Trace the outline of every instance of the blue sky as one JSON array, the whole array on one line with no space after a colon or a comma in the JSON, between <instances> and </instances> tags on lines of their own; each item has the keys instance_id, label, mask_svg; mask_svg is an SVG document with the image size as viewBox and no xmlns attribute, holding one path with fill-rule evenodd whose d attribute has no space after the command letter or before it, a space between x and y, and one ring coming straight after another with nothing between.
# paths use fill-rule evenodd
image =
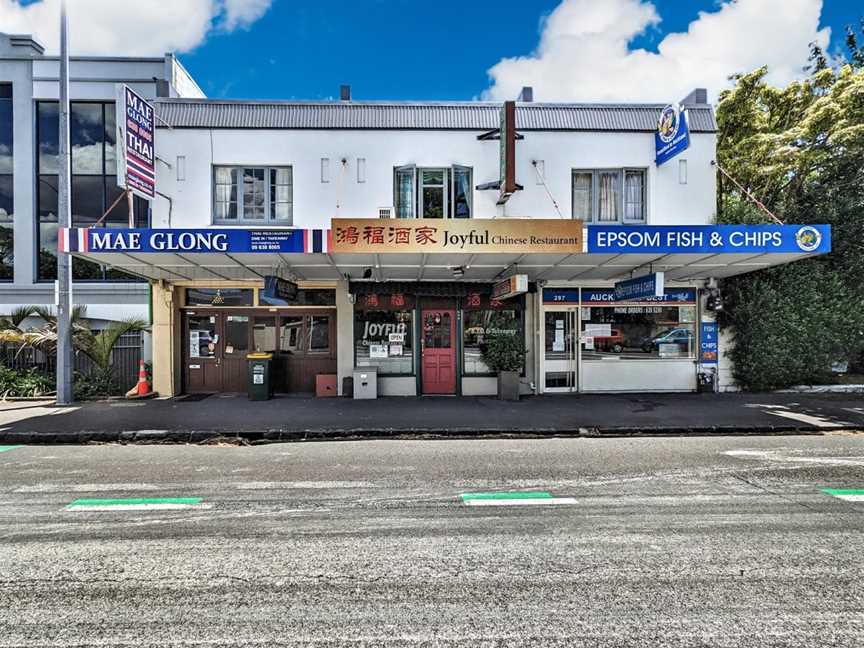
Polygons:
<instances>
[{"instance_id":1,"label":"blue sky","mask_svg":"<svg viewBox=\"0 0 864 648\"><path fill-rule=\"evenodd\" d=\"M440 99L469 100L478 97L490 85L488 70L502 58L528 55L537 47L542 18L557 8L559 0L438 0L432 3L409 0L275 0L265 15L246 28L223 34L216 29L204 43L180 58L210 97L300 99L325 99L337 96L339 83L351 83L355 99ZM631 41L631 49L645 48L654 52L666 33L684 31L700 10L715 11L718 3L711 0L652 0L663 22ZM858 0L825 0L818 26L832 28L831 49L840 51L845 24L857 22L864 13L864 4Z\"/></svg>"}]
</instances>

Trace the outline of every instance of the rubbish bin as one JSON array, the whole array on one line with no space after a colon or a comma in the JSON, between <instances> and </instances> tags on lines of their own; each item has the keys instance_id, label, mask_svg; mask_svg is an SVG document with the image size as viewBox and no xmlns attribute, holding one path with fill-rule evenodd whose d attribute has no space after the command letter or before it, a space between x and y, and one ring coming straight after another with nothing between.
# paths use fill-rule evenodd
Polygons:
<instances>
[{"instance_id":1,"label":"rubbish bin","mask_svg":"<svg viewBox=\"0 0 864 648\"><path fill-rule=\"evenodd\" d=\"M246 356L248 363L248 380L247 387L249 400L268 400L272 397L273 391L273 382L271 378L272 353L251 353Z\"/></svg>"},{"instance_id":2,"label":"rubbish bin","mask_svg":"<svg viewBox=\"0 0 864 648\"><path fill-rule=\"evenodd\" d=\"M716 392L716 373L712 370L708 369L697 373L697 393L712 393Z\"/></svg>"},{"instance_id":3,"label":"rubbish bin","mask_svg":"<svg viewBox=\"0 0 864 648\"><path fill-rule=\"evenodd\" d=\"M377 367L355 367L353 373L353 399L377 399Z\"/></svg>"}]
</instances>

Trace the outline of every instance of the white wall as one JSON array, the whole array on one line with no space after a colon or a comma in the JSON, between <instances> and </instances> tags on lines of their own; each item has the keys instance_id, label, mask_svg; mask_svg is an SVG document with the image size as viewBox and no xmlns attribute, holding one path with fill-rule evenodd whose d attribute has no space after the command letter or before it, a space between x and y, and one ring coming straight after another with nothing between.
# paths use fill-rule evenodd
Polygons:
<instances>
[{"instance_id":1,"label":"white wall","mask_svg":"<svg viewBox=\"0 0 864 648\"><path fill-rule=\"evenodd\" d=\"M294 227L328 228L332 217L376 217L378 207L393 205L393 168L400 165L443 166L458 164L473 167L473 185L498 180L498 141L477 141L477 131L322 131L310 130L158 129L157 153L172 165L178 155L186 156L186 181L176 182L176 171L159 163L157 182L161 190L174 200L170 223L168 202L162 198L154 204L154 227L205 227L211 224L212 165L292 165L294 186ZM715 209L714 143L714 134L694 134L689 151L658 169L654 164L654 145L652 133L526 132L524 140L517 141L517 181L525 187L503 207L496 206L497 191L474 191L474 216L480 218L507 216L559 218L545 188L537 180L532 160L544 160L547 186L559 204L563 218L571 217L571 169L633 166L648 169L649 224L707 224L713 221ZM679 184L678 159L688 160L688 184ZM321 157L330 159L330 182L321 183ZM366 183L357 182L357 157L366 159Z\"/></svg>"}]
</instances>

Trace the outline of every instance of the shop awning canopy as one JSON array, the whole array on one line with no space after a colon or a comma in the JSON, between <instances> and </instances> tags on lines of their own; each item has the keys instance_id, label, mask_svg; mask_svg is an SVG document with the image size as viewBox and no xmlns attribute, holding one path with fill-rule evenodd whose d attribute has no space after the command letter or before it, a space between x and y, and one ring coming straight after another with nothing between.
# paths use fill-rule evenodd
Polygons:
<instances>
[{"instance_id":1,"label":"shop awning canopy","mask_svg":"<svg viewBox=\"0 0 864 648\"><path fill-rule=\"evenodd\" d=\"M60 231L59 248L82 258L151 280L192 281L260 280L269 274L295 280L320 281L447 281L490 282L515 272L528 275L530 281L618 281L642 273L663 271L667 281L686 282L734 276L830 252L830 226L806 226L778 225L774 226L694 226L705 234L725 230L725 239L715 247L669 244L683 239L651 239L650 232L682 232L682 228L616 226L611 243L601 235L610 227L589 227L578 252L430 252L406 251L345 253L338 250L330 230L147 230L69 229ZM736 240L730 232L750 234L754 231L774 238L754 237L735 247L724 243ZM624 231L641 235L628 239L621 236Z\"/></svg>"}]
</instances>

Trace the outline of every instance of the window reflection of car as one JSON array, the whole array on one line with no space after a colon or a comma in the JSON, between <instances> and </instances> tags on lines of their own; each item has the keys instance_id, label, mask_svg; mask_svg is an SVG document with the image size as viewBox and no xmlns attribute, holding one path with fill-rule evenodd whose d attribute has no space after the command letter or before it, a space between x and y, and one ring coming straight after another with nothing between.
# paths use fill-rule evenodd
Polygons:
<instances>
[{"instance_id":1,"label":"window reflection of car","mask_svg":"<svg viewBox=\"0 0 864 648\"><path fill-rule=\"evenodd\" d=\"M594 336L594 346L595 350L617 353L621 353L624 348L624 338L620 331L612 328L610 336Z\"/></svg>"},{"instance_id":2,"label":"window reflection of car","mask_svg":"<svg viewBox=\"0 0 864 648\"><path fill-rule=\"evenodd\" d=\"M689 351L693 344L694 336L691 330L684 328L675 328L662 331L651 338L647 338L642 342L641 347L644 352L649 353L659 350L660 345L665 344L672 344L677 346L684 351Z\"/></svg>"}]
</instances>

